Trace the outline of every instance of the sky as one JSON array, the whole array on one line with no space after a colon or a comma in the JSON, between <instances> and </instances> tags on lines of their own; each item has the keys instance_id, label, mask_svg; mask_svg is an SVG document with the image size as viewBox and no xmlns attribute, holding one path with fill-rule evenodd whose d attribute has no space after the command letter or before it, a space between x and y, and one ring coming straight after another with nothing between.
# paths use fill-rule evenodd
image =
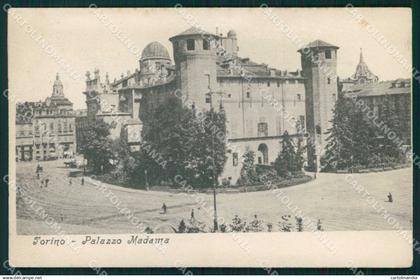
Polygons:
<instances>
[{"instance_id":1,"label":"sky","mask_svg":"<svg viewBox=\"0 0 420 280\"><path fill-rule=\"evenodd\" d=\"M12 17L9 12L8 34L9 70L9 95L18 101L40 101L51 95L56 73L59 73L64 86L64 95L73 102L75 109L86 108L83 92L85 88L85 73L98 67L103 81L107 71L111 80L138 68L141 51L149 42L158 41L162 43L173 58L172 47L169 38L193 26L199 27L213 33L217 30L225 35L231 29L236 30L240 57L248 57L255 62L268 64L272 67L282 70L295 71L301 68L298 47L264 12L262 8L230 9L205 8L201 9L157 9L114 8L110 9L14 9ZM301 42L309 42L319 39L338 46L338 77L347 78L353 74L359 60L360 48L362 48L365 61L372 72L382 80L410 77L410 72L376 40L363 24L356 21L349 8L308 8L302 9L288 8L282 9L274 8L273 13ZM357 11L366 21L383 35L401 55L411 63L411 10L396 8L362 8ZM42 44L35 39L41 35L47 44Z\"/></svg>"}]
</instances>

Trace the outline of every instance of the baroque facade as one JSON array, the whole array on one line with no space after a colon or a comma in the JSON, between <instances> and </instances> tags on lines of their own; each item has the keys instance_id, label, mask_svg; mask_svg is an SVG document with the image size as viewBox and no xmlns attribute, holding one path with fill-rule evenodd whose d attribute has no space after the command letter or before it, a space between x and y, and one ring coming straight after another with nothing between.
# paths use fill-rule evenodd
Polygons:
<instances>
[{"instance_id":1,"label":"baroque facade","mask_svg":"<svg viewBox=\"0 0 420 280\"><path fill-rule=\"evenodd\" d=\"M112 130L113 137L119 137L121 129L136 131L142 130L142 119L150 114L167 97L174 94L180 95L185 103L199 110L209 110L212 105L216 108L222 105L225 110L227 121L227 162L223 177L235 185L242 167L241 159L246 150L250 149L256 152L256 164L268 165L274 161L281 149L280 142L285 131L293 137L302 139L311 136L321 141L323 135L330 125L329 121L337 94L336 64L338 47L322 41L317 40L299 51L302 57L302 70L289 71L284 69L276 69L266 64L254 62L250 58L240 57L236 31L230 30L226 35L209 33L193 27L169 39L173 46L174 64L171 59L168 50L158 42L152 42L144 48L139 63L139 68L111 83L106 79L105 84L100 83L99 71L95 69L95 75L93 79L87 73L86 90L87 116L102 118L111 124L117 120L122 124ZM332 69L326 74L320 65L313 62L315 56ZM137 143L141 141L141 135L129 136L129 143Z\"/></svg>"},{"instance_id":2,"label":"baroque facade","mask_svg":"<svg viewBox=\"0 0 420 280\"><path fill-rule=\"evenodd\" d=\"M73 156L76 151L75 122L75 118L73 112L73 104L64 96L63 85L57 73L56 79L54 82L52 95L44 101L16 103L16 161L41 160L46 160Z\"/></svg>"}]
</instances>

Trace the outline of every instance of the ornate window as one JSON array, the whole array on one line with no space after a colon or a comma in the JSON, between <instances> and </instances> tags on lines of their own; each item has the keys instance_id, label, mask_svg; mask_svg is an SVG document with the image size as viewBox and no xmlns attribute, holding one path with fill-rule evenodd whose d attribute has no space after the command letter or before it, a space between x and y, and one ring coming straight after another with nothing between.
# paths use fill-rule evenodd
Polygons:
<instances>
[{"instance_id":1,"label":"ornate window","mask_svg":"<svg viewBox=\"0 0 420 280\"><path fill-rule=\"evenodd\" d=\"M258 137L263 137L268 136L268 124L265 122L261 122L259 123L258 124Z\"/></svg>"}]
</instances>

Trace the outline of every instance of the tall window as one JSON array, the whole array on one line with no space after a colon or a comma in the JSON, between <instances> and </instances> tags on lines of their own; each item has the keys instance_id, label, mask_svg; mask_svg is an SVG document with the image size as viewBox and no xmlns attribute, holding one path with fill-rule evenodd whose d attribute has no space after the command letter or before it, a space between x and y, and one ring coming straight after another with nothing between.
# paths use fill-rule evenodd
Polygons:
<instances>
[{"instance_id":1,"label":"tall window","mask_svg":"<svg viewBox=\"0 0 420 280\"><path fill-rule=\"evenodd\" d=\"M259 123L258 124L258 137L261 137L268 136L268 124L265 122L261 122Z\"/></svg>"},{"instance_id":2,"label":"tall window","mask_svg":"<svg viewBox=\"0 0 420 280\"><path fill-rule=\"evenodd\" d=\"M270 81L267 81L267 87L270 87L271 83L270 85Z\"/></svg>"},{"instance_id":3,"label":"tall window","mask_svg":"<svg viewBox=\"0 0 420 280\"><path fill-rule=\"evenodd\" d=\"M203 50L209 50L210 49L210 45L208 40L207 39L203 39Z\"/></svg>"},{"instance_id":4,"label":"tall window","mask_svg":"<svg viewBox=\"0 0 420 280\"><path fill-rule=\"evenodd\" d=\"M329 85L331 82L331 80L328 76L327 81Z\"/></svg>"},{"instance_id":5,"label":"tall window","mask_svg":"<svg viewBox=\"0 0 420 280\"><path fill-rule=\"evenodd\" d=\"M297 101L301 101L301 94L297 94Z\"/></svg>"},{"instance_id":6,"label":"tall window","mask_svg":"<svg viewBox=\"0 0 420 280\"><path fill-rule=\"evenodd\" d=\"M68 131L68 127L67 120L64 120L64 123L63 128L64 132L67 132Z\"/></svg>"},{"instance_id":7,"label":"tall window","mask_svg":"<svg viewBox=\"0 0 420 280\"><path fill-rule=\"evenodd\" d=\"M237 166L238 164L238 153L233 153L232 155L233 163L232 161L233 166Z\"/></svg>"},{"instance_id":8,"label":"tall window","mask_svg":"<svg viewBox=\"0 0 420 280\"><path fill-rule=\"evenodd\" d=\"M187 42L187 50L194 50L195 48L195 43L194 39L188 39Z\"/></svg>"},{"instance_id":9,"label":"tall window","mask_svg":"<svg viewBox=\"0 0 420 280\"><path fill-rule=\"evenodd\" d=\"M276 119L276 129L277 135L280 135L278 136L282 135L282 118L281 116L277 116Z\"/></svg>"},{"instance_id":10,"label":"tall window","mask_svg":"<svg viewBox=\"0 0 420 280\"><path fill-rule=\"evenodd\" d=\"M325 58L327 59L331 59L332 55L331 57L331 50L326 50L325 53Z\"/></svg>"},{"instance_id":11,"label":"tall window","mask_svg":"<svg viewBox=\"0 0 420 280\"><path fill-rule=\"evenodd\" d=\"M304 115L300 115L299 118L299 120L297 128L297 132L300 133L304 133L305 129L305 117Z\"/></svg>"}]
</instances>

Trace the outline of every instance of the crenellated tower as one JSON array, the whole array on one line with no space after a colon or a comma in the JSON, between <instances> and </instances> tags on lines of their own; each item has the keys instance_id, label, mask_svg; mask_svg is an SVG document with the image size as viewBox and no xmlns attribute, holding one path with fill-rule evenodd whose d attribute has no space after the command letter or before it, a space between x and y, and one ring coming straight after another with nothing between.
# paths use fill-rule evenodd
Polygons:
<instances>
[{"instance_id":1,"label":"crenellated tower","mask_svg":"<svg viewBox=\"0 0 420 280\"><path fill-rule=\"evenodd\" d=\"M173 45L174 57L176 68L176 86L178 90L181 90L183 97L188 99L199 109L207 109L211 106L206 99L206 95L211 91L217 91L216 62L217 58L214 41L218 37L193 27L169 39Z\"/></svg>"},{"instance_id":2,"label":"crenellated tower","mask_svg":"<svg viewBox=\"0 0 420 280\"><path fill-rule=\"evenodd\" d=\"M319 169L319 161L324 152L325 147L327 143L327 135L326 133L331 126L331 121L333 117L333 111L337 98L338 93L337 82L337 53L338 47L320 40L317 40L310 43L298 51L301 55L301 60L303 75L306 79L305 81L306 101L306 117L307 131L310 137L308 142L312 143L312 147L308 149L308 163L309 167L315 170Z\"/></svg>"}]
</instances>

